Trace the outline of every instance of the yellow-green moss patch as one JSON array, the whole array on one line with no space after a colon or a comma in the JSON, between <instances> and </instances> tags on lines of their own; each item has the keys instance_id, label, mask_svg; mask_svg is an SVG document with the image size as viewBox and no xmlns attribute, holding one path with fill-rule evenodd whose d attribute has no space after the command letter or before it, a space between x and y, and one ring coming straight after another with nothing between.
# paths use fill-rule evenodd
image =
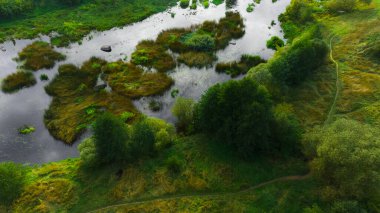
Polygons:
<instances>
[{"instance_id":1,"label":"yellow-green moss patch","mask_svg":"<svg viewBox=\"0 0 380 213\"><path fill-rule=\"evenodd\" d=\"M152 67L156 69L157 71L162 72L168 71L174 69L176 64L172 56L167 53L165 48L163 47L151 40L146 40L142 41L137 45L136 50L132 55L132 60L131 62L137 65L142 65L150 68Z\"/></svg>"},{"instance_id":2,"label":"yellow-green moss patch","mask_svg":"<svg viewBox=\"0 0 380 213\"><path fill-rule=\"evenodd\" d=\"M173 80L164 73L156 72L145 72L140 68L132 64L121 62L123 61L117 61L119 62L110 63L103 67L104 75L105 80L108 82L113 91L121 95L131 98L138 98L143 96L147 96L159 94L163 92L169 88L173 84Z\"/></svg>"},{"instance_id":3,"label":"yellow-green moss patch","mask_svg":"<svg viewBox=\"0 0 380 213\"><path fill-rule=\"evenodd\" d=\"M1 88L3 92L8 93L16 92L17 91L21 89L26 87L30 87L36 84L36 80L34 76L31 72L21 71L19 71L15 73L9 75L3 80Z\"/></svg>"},{"instance_id":4,"label":"yellow-green moss patch","mask_svg":"<svg viewBox=\"0 0 380 213\"><path fill-rule=\"evenodd\" d=\"M24 48L18 55L19 56L19 60L23 60L25 61L23 67L27 69L29 69L35 71L45 68L45 69L49 69L53 67L55 65L56 61L60 61L65 59L65 56L60 53L56 52L49 43L44 42L40 41L37 41L33 43Z\"/></svg>"}]
</instances>

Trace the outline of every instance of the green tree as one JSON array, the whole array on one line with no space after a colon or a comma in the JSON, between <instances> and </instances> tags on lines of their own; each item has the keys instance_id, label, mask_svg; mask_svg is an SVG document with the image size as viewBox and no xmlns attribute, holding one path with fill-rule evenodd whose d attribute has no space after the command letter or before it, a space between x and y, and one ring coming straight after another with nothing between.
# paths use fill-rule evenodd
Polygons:
<instances>
[{"instance_id":1,"label":"green tree","mask_svg":"<svg viewBox=\"0 0 380 213\"><path fill-rule=\"evenodd\" d=\"M154 129L152 127L144 118L133 125L132 128L131 138L132 148L134 156L138 158L142 156L147 156L145 155L151 156L155 154L155 141L156 141Z\"/></svg>"},{"instance_id":2,"label":"green tree","mask_svg":"<svg viewBox=\"0 0 380 213\"><path fill-rule=\"evenodd\" d=\"M202 97L196 108L196 126L198 130L214 135L221 141L228 143L234 146L243 157L250 158L256 152L270 149L270 124L273 120L271 111L272 103L265 87L261 86L249 79L245 79L238 81L232 81L222 84L218 84L210 88Z\"/></svg>"},{"instance_id":3,"label":"green tree","mask_svg":"<svg viewBox=\"0 0 380 213\"><path fill-rule=\"evenodd\" d=\"M109 113L104 113L98 117L93 126L94 134L94 139L96 150L97 160L102 163L110 163L119 161L126 160L130 157L127 148L127 142L129 137L124 123L120 119Z\"/></svg>"},{"instance_id":4,"label":"green tree","mask_svg":"<svg viewBox=\"0 0 380 213\"><path fill-rule=\"evenodd\" d=\"M368 201L378 205L380 200L380 132L377 128L352 120L340 119L325 127L320 127L307 134L305 144L308 155L314 158L311 164L311 169L313 173L325 186L325 191L327 196L333 196L345 197L361 201Z\"/></svg>"},{"instance_id":5,"label":"green tree","mask_svg":"<svg viewBox=\"0 0 380 213\"><path fill-rule=\"evenodd\" d=\"M3 163L0 163L0 204L2 204L6 206L10 206L15 199L19 197L22 192L26 182L26 178L27 170L25 166L11 162L7 162Z\"/></svg>"},{"instance_id":6,"label":"green tree","mask_svg":"<svg viewBox=\"0 0 380 213\"><path fill-rule=\"evenodd\" d=\"M286 154L291 154L300 153L300 144L302 137L302 129L300 124L297 118L294 113L291 105L287 104L278 104L274 109L274 123L272 128L272 134L273 138L276 143L277 148L281 153Z\"/></svg>"},{"instance_id":7,"label":"green tree","mask_svg":"<svg viewBox=\"0 0 380 213\"><path fill-rule=\"evenodd\" d=\"M184 132L188 131L189 126L192 124L194 113L194 107L195 103L194 100L181 97L179 97L173 106L172 110L171 110L173 114L178 120L176 124L178 130Z\"/></svg>"}]
</instances>

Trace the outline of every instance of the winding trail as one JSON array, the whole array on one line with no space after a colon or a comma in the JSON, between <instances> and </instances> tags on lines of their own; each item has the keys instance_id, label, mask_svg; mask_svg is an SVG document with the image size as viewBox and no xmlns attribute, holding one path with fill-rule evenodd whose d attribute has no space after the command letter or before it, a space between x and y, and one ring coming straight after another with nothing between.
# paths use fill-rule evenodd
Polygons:
<instances>
[{"instance_id":1,"label":"winding trail","mask_svg":"<svg viewBox=\"0 0 380 213\"><path fill-rule=\"evenodd\" d=\"M329 56L331 61L335 64L336 76L336 81L335 85L336 89L335 90L335 94L333 102L331 106L327 117L324 123L324 125L328 124L331 120L335 110L338 97L339 97L340 91L340 81L339 70L339 66L338 62L334 59L333 54L332 40L337 36L335 35L330 38L329 45L330 52Z\"/></svg>"},{"instance_id":2,"label":"winding trail","mask_svg":"<svg viewBox=\"0 0 380 213\"><path fill-rule=\"evenodd\" d=\"M139 200L127 202L116 204L104 207L94 210L88 212L88 213L92 213L111 209L113 208L122 207L133 205L137 205L149 203L157 201L168 201L185 198L216 198L222 196L229 196L242 194L265 186L271 184L278 182L295 181L300 180L304 180L310 177L312 175L309 173L305 175L286 176L274 179L249 187L248 188L237 191L229 192L213 193L197 194L189 194L171 195L165 196L155 197Z\"/></svg>"}]
</instances>

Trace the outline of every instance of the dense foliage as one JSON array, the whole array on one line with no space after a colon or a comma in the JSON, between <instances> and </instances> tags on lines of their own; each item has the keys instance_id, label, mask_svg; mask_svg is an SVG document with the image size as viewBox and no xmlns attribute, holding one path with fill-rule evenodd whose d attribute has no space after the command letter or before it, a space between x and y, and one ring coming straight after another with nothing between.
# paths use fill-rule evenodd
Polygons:
<instances>
[{"instance_id":1,"label":"dense foliage","mask_svg":"<svg viewBox=\"0 0 380 213\"><path fill-rule=\"evenodd\" d=\"M125 128L125 124L119 119L115 117L108 113L99 116L93 126L94 134L94 139L96 150L97 159L103 163L109 163L121 161L125 160L129 157L126 144L129 137Z\"/></svg>"},{"instance_id":2,"label":"dense foliage","mask_svg":"<svg viewBox=\"0 0 380 213\"><path fill-rule=\"evenodd\" d=\"M258 85L250 80L246 79L241 81L230 81L224 84L218 84L210 88L203 96L197 106L196 123L198 129L202 131L216 136L220 140L232 144L240 153L246 157L252 157L255 152L269 149L270 134L269 130L269 126L272 119L270 111L272 104L269 95L264 87Z\"/></svg>"},{"instance_id":3,"label":"dense foliage","mask_svg":"<svg viewBox=\"0 0 380 213\"><path fill-rule=\"evenodd\" d=\"M0 17L9 17L21 14L33 8L33 1L31 0L1 0L0 3Z\"/></svg>"},{"instance_id":4,"label":"dense foliage","mask_svg":"<svg viewBox=\"0 0 380 213\"><path fill-rule=\"evenodd\" d=\"M26 179L27 169L25 166L11 162L6 162L4 163L0 163L0 204L8 206L9 205L20 195L26 183Z\"/></svg>"},{"instance_id":5,"label":"dense foliage","mask_svg":"<svg viewBox=\"0 0 380 213\"><path fill-rule=\"evenodd\" d=\"M288 50L284 51L281 57L275 57L268 65L269 70L277 83L289 85L296 85L302 82L306 77L320 66L322 65L325 60L328 50L327 46L324 41L318 38L318 34L317 30L313 29L308 32L304 33L305 34L293 42L293 43Z\"/></svg>"},{"instance_id":6,"label":"dense foliage","mask_svg":"<svg viewBox=\"0 0 380 213\"><path fill-rule=\"evenodd\" d=\"M342 198L354 199L371 203L379 208L380 188L375 186L380 186L380 137L378 128L372 127L366 124L363 124L353 120L339 119L327 127L313 129L315 130L308 134L305 141L307 154L315 159L311 162L311 168L314 175L325 185L324 194L329 198L341 197Z\"/></svg>"}]
</instances>

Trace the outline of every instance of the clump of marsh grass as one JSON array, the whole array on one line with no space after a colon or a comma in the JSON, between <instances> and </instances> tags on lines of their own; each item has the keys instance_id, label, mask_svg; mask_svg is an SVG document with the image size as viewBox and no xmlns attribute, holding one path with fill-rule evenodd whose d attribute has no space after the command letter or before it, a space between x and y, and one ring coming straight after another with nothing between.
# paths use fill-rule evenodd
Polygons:
<instances>
[{"instance_id":1,"label":"clump of marsh grass","mask_svg":"<svg viewBox=\"0 0 380 213\"><path fill-rule=\"evenodd\" d=\"M21 89L23 88L30 87L36 84L36 80L33 74L33 73L25 71L18 71L18 72L8 75L3 81L1 87L2 91L6 93L11 93L16 92Z\"/></svg>"},{"instance_id":2,"label":"clump of marsh grass","mask_svg":"<svg viewBox=\"0 0 380 213\"><path fill-rule=\"evenodd\" d=\"M259 56L246 55L242 55L240 59L240 61L236 61L224 63L218 63L216 66L215 70L220 73L225 73L229 75L231 75L231 77L235 77L242 74L246 74L247 73L249 69L262 63L267 62Z\"/></svg>"}]
</instances>

